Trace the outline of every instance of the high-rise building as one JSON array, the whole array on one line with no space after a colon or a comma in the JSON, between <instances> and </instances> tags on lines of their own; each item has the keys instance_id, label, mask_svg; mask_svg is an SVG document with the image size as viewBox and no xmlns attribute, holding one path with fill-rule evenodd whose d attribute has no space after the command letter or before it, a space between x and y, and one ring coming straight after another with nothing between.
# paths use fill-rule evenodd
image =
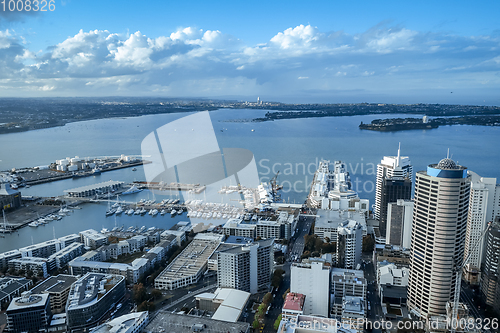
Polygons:
<instances>
[{"instance_id":1,"label":"high-rise building","mask_svg":"<svg viewBox=\"0 0 500 333\"><path fill-rule=\"evenodd\" d=\"M256 293L269 288L273 271L274 253L273 247L274 243L274 239L267 239L244 245L223 250L217 253L217 276L219 288L232 288L252 293Z\"/></svg>"},{"instance_id":2,"label":"high-rise building","mask_svg":"<svg viewBox=\"0 0 500 333\"><path fill-rule=\"evenodd\" d=\"M436 315L446 315L446 305L448 301L453 301L455 282L457 275L454 270L455 266L460 266L463 262L463 258L470 188L470 180L467 176L467 168L456 164L453 160L446 158L437 163L429 165L426 171L419 171L416 175L412 233L412 245L410 255L410 272L408 290L408 306L412 314L424 318Z\"/></svg>"},{"instance_id":3,"label":"high-rise building","mask_svg":"<svg viewBox=\"0 0 500 333\"><path fill-rule=\"evenodd\" d=\"M360 264L361 258L363 233L361 224L360 224L354 220L348 220L341 223L338 228L337 249L337 263L338 267L345 268L355 269L358 264Z\"/></svg>"},{"instance_id":4,"label":"high-rise building","mask_svg":"<svg viewBox=\"0 0 500 333\"><path fill-rule=\"evenodd\" d=\"M500 236L500 218L497 217L495 223L494 221L485 236L486 240L485 257L484 263L481 274L481 293L486 304L487 304L500 312Z\"/></svg>"},{"instance_id":5,"label":"high-rise building","mask_svg":"<svg viewBox=\"0 0 500 333\"><path fill-rule=\"evenodd\" d=\"M411 200L406 200L398 199L397 202L388 203L387 217L386 244L398 246L408 249L411 248L411 239L412 225L414 202Z\"/></svg>"},{"instance_id":6,"label":"high-rise building","mask_svg":"<svg viewBox=\"0 0 500 333\"><path fill-rule=\"evenodd\" d=\"M411 193L412 183L409 178L386 178L382 180L381 197L380 204L381 202L380 217L380 222L379 227L381 235L384 236L387 231L387 218L388 204L396 202L399 200L411 200Z\"/></svg>"},{"instance_id":7,"label":"high-rise building","mask_svg":"<svg viewBox=\"0 0 500 333\"><path fill-rule=\"evenodd\" d=\"M471 284L475 285L479 283L479 273L484 254L485 242L479 240L488 223L493 221L495 216L500 214L500 185L496 184L497 179L481 177L473 171L468 172L471 178L471 186L466 236L464 258L470 257L468 264L464 268L464 279Z\"/></svg>"},{"instance_id":8,"label":"high-rise building","mask_svg":"<svg viewBox=\"0 0 500 333\"><path fill-rule=\"evenodd\" d=\"M291 267L291 271L290 292L302 294L306 296L303 308L304 315L319 315L327 318L329 314L330 286L330 272L331 266L325 259L315 258L304 259L301 263L293 263Z\"/></svg>"},{"instance_id":9,"label":"high-rise building","mask_svg":"<svg viewBox=\"0 0 500 333\"><path fill-rule=\"evenodd\" d=\"M377 166L376 191L374 211L374 216L379 222L381 235L386 235L387 204L390 202L396 202L398 198L407 200L411 198L411 185L413 181L413 169L409 157L405 156L400 156L400 150L399 148L397 156L385 156Z\"/></svg>"}]
</instances>

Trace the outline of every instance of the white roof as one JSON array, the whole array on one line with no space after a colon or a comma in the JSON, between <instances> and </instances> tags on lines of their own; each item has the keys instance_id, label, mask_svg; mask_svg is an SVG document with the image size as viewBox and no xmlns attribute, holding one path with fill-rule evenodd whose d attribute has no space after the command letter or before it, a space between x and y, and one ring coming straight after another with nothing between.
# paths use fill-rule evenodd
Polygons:
<instances>
[{"instance_id":1,"label":"white roof","mask_svg":"<svg viewBox=\"0 0 500 333\"><path fill-rule=\"evenodd\" d=\"M212 317L212 319L224 321L229 322L236 322L241 314L241 310L222 305L221 305Z\"/></svg>"}]
</instances>

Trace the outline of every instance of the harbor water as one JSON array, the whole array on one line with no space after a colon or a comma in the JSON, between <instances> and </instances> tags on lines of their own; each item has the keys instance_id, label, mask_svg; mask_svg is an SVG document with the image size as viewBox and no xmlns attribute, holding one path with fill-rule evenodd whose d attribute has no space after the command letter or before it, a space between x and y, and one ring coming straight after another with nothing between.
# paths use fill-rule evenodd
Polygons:
<instances>
[{"instance_id":1,"label":"harbor water","mask_svg":"<svg viewBox=\"0 0 500 333\"><path fill-rule=\"evenodd\" d=\"M437 129L394 132L379 132L359 130L360 121L366 123L386 115L295 119L264 122L242 122L226 120L260 118L266 111L222 109L210 113L219 148L245 148L253 153L261 181L268 181L279 171L278 182L283 185L282 199L288 202L303 203L320 159L345 161L355 189L361 198L367 198L374 203L376 167L384 155L395 155L400 142L402 155L409 156L415 171L424 170L429 163L436 163L445 156L449 147L453 159L482 176L500 178L498 143L500 142L500 128L485 126L443 126ZM66 157L88 157L126 155L141 155L141 141L158 127L188 115L184 113L95 120L73 123L58 127L25 132L0 135L0 145L3 149L0 164L0 170L45 165ZM104 227L110 230L115 226L124 226L169 228L177 222L190 220L185 214L178 216L123 215L106 217L107 203L90 203L83 205L64 218L35 228L25 227L0 239L0 252L6 251L90 228L100 230ZM130 168L106 172L99 175L82 178L64 180L21 188L22 195L47 196L62 196L65 190L109 180L129 182L145 180L144 167L137 167L135 172ZM196 199L235 204L238 196L210 193L197 195L166 191L160 194L155 191L157 203L165 198L178 198L182 201ZM139 193L127 195L120 199L135 203L141 199L153 199L153 193L146 190ZM223 220L209 220L204 223L221 224ZM408 115L392 115L389 117L408 117Z\"/></svg>"}]
</instances>

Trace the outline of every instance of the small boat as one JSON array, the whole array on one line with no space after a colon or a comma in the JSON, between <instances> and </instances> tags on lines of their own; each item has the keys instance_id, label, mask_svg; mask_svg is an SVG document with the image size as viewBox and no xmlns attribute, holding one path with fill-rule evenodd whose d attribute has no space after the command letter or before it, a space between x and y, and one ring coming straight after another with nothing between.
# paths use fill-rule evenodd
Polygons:
<instances>
[{"instance_id":1,"label":"small boat","mask_svg":"<svg viewBox=\"0 0 500 333\"><path fill-rule=\"evenodd\" d=\"M201 218L202 217L202 213L203 212L199 211L196 216L196 218Z\"/></svg>"},{"instance_id":2,"label":"small boat","mask_svg":"<svg viewBox=\"0 0 500 333\"><path fill-rule=\"evenodd\" d=\"M151 227L147 229L149 230L147 231L152 231L156 230L156 227Z\"/></svg>"},{"instance_id":3,"label":"small boat","mask_svg":"<svg viewBox=\"0 0 500 333\"><path fill-rule=\"evenodd\" d=\"M144 226L142 226L139 230L138 232L141 233L147 228Z\"/></svg>"},{"instance_id":4,"label":"small boat","mask_svg":"<svg viewBox=\"0 0 500 333\"><path fill-rule=\"evenodd\" d=\"M133 215L135 211L133 210L135 209L131 209L127 210L126 214L129 215Z\"/></svg>"},{"instance_id":5,"label":"small boat","mask_svg":"<svg viewBox=\"0 0 500 333\"><path fill-rule=\"evenodd\" d=\"M217 219L221 219L222 218L222 214L223 213L219 212L217 214Z\"/></svg>"},{"instance_id":6,"label":"small boat","mask_svg":"<svg viewBox=\"0 0 500 333\"><path fill-rule=\"evenodd\" d=\"M141 209L137 209L134 211L134 215L140 215L141 213Z\"/></svg>"},{"instance_id":7,"label":"small boat","mask_svg":"<svg viewBox=\"0 0 500 333\"><path fill-rule=\"evenodd\" d=\"M174 209L172 209L171 213L170 213L173 218L177 213L178 212Z\"/></svg>"},{"instance_id":8,"label":"small boat","mask_svg":"<svg viewBox=\"0 0 500 333\"><path fill-rule=\"evenodd\" d=\"M160 212L160 216L161 214L162 216L166 214L165 208L164 210L163 208Z\"/></svg>"},{"instance_id":9,"label":"small boat","mask_svg":"<svg viewBox=\"0 0 500 333\"><path fill-rule=\"evenodd\" d=\"M182 215L184 211L181 209L180 208L177 212L178 215Z\"/></svg>"},{"instance_id":10,"label":"small boat","mask_svg":"<svg viewBox=\"0 0 500 333\"><path fill-rule=\"evenodd\" d=\"M119 202L115 203L111 206L111 208L115 208L115 209L119 207L121 205L118 203Z\"/></svg>"},{"instance_id":11,"label":"small boat","mask_svg":"<svg viewBox=\"0 0 500 333\"><path fill-rule=\"evenodd\" d=\"M123 208L121 206L117 206L119 207L117 208L115 214L118 215L122 213L123 212Z\"/></svg>"},{"instance_id":12,"label":"small boat","mask_svg":"<svg viewBox=\"0 0 500 333\"><path fill-rule=\"evenodd\" d=\"M101 230L101 234L102 232L104 234L109 232L109 230L105 228L102 228Z\"/></svg>"},{"instance_id":13,"label":"small boat","mask_svg":"<svg viewBox=\"0 0 500 333\"><path fill-rule=\"evenodd\" d=\"M208 212L206 218L208 219L212 218L212 212Z\"/></svg>"},{"instance_id":14,"label":"small boat","mask_svg":"<svg viewBox=\"0 0 500 333\"><path fill-rule=\"evenodd\" d=\"M153 209L151 214L152 216L156 216L158 214L158 210L157 209Z\"/></svg>"},{"instance_id":15,"label":"small boat","mask_svg":"<svg viewBox=\"0 0 500 333\"><path fill-rule=\"evenodd\" d=\"M147 210L143 208L140 210L140 215L145 215L147 212Z\"/></svg>"},{"instance_id":16,"label":"small boat","mask_svg":"<svg viewBox=\"0 0 500 333\"><path fill-rule=\"evenodd\" d=\"M38 227L38 225L39 225L37 221L34 221L28 224L30 227Z\"/></svg>"},{"instance_id":17,"label":"small boat","mask_svg":"<svg viewBox=\"0 0 500 333\"><path fill-rule=\"evenodd\" d=\"M137 168L134 167L132 170L133 171L137 171Z\"/></svg>"},{"instance_id":18,"label":"small boat","mask_svg":"<svg viewBox=\"0 0 500 333\"><path fill-rule=\"evenodd\" d=\"M92 172L93 175L97 175L101 174L101 171L103 171L99 168L97 167L93 169Z\"/></svg>"},{"instance_id":19,"label":"small boat","mask_svg":"<svg viewBox=\"0 0 500 333\"><path fill-rule=\"evenodd\" d=\"M110 216L114 214L115 214L116 210L117 209L112 208L108 210L107 210L105 214L106 216Z\"/></svg>"}]
</instances>

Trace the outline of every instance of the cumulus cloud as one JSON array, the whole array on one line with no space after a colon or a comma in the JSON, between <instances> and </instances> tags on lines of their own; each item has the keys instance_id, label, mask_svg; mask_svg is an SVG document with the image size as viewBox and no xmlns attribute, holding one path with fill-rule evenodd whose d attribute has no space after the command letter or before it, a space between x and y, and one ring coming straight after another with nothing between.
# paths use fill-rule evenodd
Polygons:
<instances>
[{"instance_id":1,"label":"cumulus cloud","mask_svg":"<svg viewBox=\"0 0 500 333\"><path fill-rule=\"evenodd\" d=\"M492 88L499 84L498 73L500 62L498 55L500 36L473 36L467 37L414 31L403 27L391 27L381 24L359 34L348 34L342 31L323 31L311 25L301 25L278 32L267 41L254 45L247 45L236 37L217 30L204 30L191 27L182 28L162 36L150 37L139 31L129 34L119 34L104 30L80 31L41 53L34 54L22 37L10 30L0 31L0 76L0 87L10 86L26 91L36 91L56 95L129 94L184 94L188 92L193 96L212 96L234 94L265 93L279 95L311 91L375 91L410 89L420 89L424 86L441 86L455 75L471 72L476 73L470 84L489 84ZM465 84L462 77L454 83Z\"/></svg>"}]
</instances>

